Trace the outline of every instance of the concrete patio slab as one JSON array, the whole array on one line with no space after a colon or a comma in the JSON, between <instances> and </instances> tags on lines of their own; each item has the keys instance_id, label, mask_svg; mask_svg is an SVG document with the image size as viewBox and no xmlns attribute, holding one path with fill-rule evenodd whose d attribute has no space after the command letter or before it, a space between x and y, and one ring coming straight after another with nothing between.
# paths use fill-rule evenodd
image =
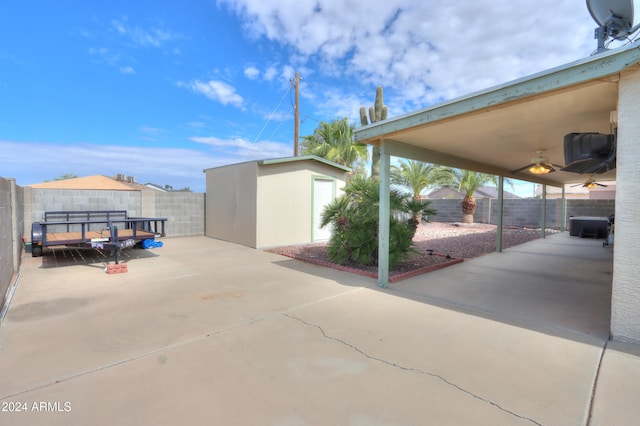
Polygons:
<instances>
[{"instance_id":1,"label":"concrete patio slab","mask_svg":"<svg viewBox=\"0 0 640 426\"><path fill-rule=\"evenodd\" d=\"M638 414L634 407L637 383L640 355L635 346L610 344L601 323L608 317L606 298L606 256L599 266L567 269L556 257L539 255L556 251L567 256L593 257L587 242L555 236L394 284L384 291L371 279L208 238L166 239L163 249L128 253L128 273L107 275L100 264L72 260L49 267L38 258L24 258L19 285L0 333L0 423L13 425L124 424L261 424L288 425L559 424L634 424ZM595 312L581 311L577 305L588 301ZM541 279L535 280L536 271L544 271Z\"/></svg>"},{"instance_id":2,"label":"concrete patio slab","mask_svg":"<svg viewBox=\"0 0 640 426\"><path fill-rule=\"evenodd\" d=\"M638 403L640 396L640 345L629 344L616 342L609 342L602 361L592 409L592 425L627 425L640 419L640 407Z\"/></svg>"}]
</instances>

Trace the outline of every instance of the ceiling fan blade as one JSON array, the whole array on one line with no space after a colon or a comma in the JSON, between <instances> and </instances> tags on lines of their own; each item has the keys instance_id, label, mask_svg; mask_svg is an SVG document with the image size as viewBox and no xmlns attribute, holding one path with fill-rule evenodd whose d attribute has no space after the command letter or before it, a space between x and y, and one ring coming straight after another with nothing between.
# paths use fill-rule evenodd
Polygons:
<instances>
[{"instance_id":1,"label":"ceiling fan blade","mask_svg":"<svg viewBox=\"0 0 640 426\"><path fill-rule=\"evenodd\" d=\"M586 184L579 183L579 184L572 185L569 187L573 187L571 188L581 186L585 186Z\"/></svg>"},{"instance_id":2,"label":"ceiling fan blade","mask_svg":"<svg viewBox=\"0 0 640 426\"><path fill-rule=\"evenodd\" d=\"M596 185L603 187L608 187L608 185L602 184L595 182Z\"/></svg>"},{"instance_id":3,"label":"ceiling fan blade","mask_svg":"<svg viewBox=\"0 0 640 426\"><path fill-rule=\"evenodd\" d=\"M541 163L541 166L548 170L550 171L548 172L554 172L555 170L555 168L549 163Z\"/></svg>"},{"instance_id":4,"label":"ceiling fan blade","mask_svg":"<svg viewBox=\"0 0 640 426\"><path fill-rule=\"evenodd\" d=\"M527 165L518 169L511 171L511 173L517 173L535 165L535 163L534 163Z\"/></svg>"}]
</instances>

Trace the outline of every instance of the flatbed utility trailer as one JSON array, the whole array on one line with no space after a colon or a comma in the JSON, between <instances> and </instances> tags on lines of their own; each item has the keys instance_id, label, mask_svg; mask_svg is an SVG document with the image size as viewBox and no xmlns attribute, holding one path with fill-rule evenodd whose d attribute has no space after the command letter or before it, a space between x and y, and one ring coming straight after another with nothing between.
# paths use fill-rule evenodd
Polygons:
<instances>
[{"instance_id":1,"label":"flatbed utility trailer","mask_svg":"<svg viewBox=\"0 0 640 426\"><path fill-rule=\"evenodd\" d=\"M141 241L165 236L165 228L166 218L153 218L129 217L126 210L117 210L105 211L52 211L44 213L43 221L32 223L31 251L33 257L41 257L45 247L63 246L112 249L115 254L115 264L119 263L119 256L122 248L130 247Z\"/></svg>"}]
</instances>

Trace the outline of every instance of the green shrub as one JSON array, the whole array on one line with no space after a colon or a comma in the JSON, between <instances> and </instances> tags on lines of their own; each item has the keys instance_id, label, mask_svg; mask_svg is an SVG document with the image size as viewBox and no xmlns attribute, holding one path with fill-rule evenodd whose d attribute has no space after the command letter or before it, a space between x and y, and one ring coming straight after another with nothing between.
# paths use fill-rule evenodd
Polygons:
<instances>
[{"instance_id":1,"label":"green shrub","mask_svg":"<svg viewBox=\"0 0 640 426\"><path fill-rule=\"evenodd\" d=\"M323 213L321 226L333 225L332 235L328 245L328 256L332 261L343 265L352 263L359 265L376 266L378 259L379 182L362 176L356 176L344 189L345 193L328 205ZM396 266L412 249L414 236L417 224L415 220L415 215L422 211L423 218L429 215L436 214L434 210L428 208L429 201L418 201L402 194L398 191L392 190L390 194L390 203L391 215L390 222L389 261L390 267ZM398 219L399 213L405 213L410 215L410 219L405 221Z\"/></svg>"}]
</instances>

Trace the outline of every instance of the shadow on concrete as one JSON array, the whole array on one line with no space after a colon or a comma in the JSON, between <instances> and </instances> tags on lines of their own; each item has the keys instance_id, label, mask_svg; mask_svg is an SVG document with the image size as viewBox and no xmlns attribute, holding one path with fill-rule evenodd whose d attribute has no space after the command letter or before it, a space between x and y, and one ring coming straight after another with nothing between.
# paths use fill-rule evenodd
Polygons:
<instances>
[{"instance_id":1,"label":"shadow on concrete","mask_svg":"<svg viewBox=\"0 0 640 426\"><path fill-rule=\"evenodd\" d=\"M364 279L369 284L365 287L377 288L375 279L358 274L339 270L329 267L297 259L280 255L284 260L276 261L272 264L284 267L291 270L306 274L310 274L323 279L332 280L342 285L353 287L363 287Z\"/></svg>"},{"instance_id":2,"label":"shadow on concrete","mask_svg":"<svg viewBox=\"0 0 640 426\"><path fill-rule=\"evenodd\" d=\"M107 263L114 263L114 254L109 250L86 248L58 247L44 249L42 259L42 264L41 268L54 268L81 265L103 269ZM135 259L140 259L156 257L159 256L150 250L136 248L128 248L121 251L120 262L128 262Z\"/></svg>"},{"instance_id":3,"label":"shadow on concrete","mask_svg":"<svg viewBox=\"0 0 640 426\"><path fill-rule=\"evenodd\" d=\"M489 254L396 283L391 283L388 288L379 288L375 279L362 277L320 266L309 267L298 260L286 260L274 262L281 266L333 280L347 286L360 285L368 281L367 287L391 295L543 333L601 347L609 338L612 275L613 267L612 248L602 248L602 241L570 237L566 232L513 247L502 252Z\"/></svg>"}]
</instances>

